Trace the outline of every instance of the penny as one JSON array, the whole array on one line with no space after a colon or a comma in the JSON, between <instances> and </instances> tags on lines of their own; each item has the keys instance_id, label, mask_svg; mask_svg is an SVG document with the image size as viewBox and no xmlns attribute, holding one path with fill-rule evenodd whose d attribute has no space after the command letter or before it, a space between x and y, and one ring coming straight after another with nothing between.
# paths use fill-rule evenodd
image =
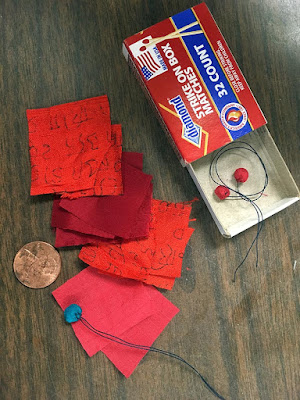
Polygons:
<instances>
[{"instance_id":1,"label":"penny","mask_svg":"<svg viewBox=\"0 0 300 400\"><path fill-rule=\"evenodd\" d=\"M61 259L59 254L55 248L48 243L40 241L36 241L24 245L16 254L13 265L14 272L18 280L25 286L36 289L39 288L45 288L54 282L57 278L61 269Z\"/></svg>"}]
</instances>

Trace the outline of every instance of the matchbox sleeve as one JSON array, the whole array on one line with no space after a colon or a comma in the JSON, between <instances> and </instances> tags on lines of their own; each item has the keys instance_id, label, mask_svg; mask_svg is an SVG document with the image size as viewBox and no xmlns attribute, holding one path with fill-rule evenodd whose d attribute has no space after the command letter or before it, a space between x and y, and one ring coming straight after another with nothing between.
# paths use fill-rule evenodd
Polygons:
<instances>
[{"instance_id":1,"label":"matchbox sleeve","mask_svg":"<svg viewBox=\"0 0 300 400\"><path fill-rule=\"evenodd\" d=\"M123 53L133 68L150 98L166 131L171 138L176 150L184 164L192 162L233 140L237 139L265 124L266 121L249 87L206 5L204 3L173 16L126 39L123 44Z\"/></svg>"}]
</instances>

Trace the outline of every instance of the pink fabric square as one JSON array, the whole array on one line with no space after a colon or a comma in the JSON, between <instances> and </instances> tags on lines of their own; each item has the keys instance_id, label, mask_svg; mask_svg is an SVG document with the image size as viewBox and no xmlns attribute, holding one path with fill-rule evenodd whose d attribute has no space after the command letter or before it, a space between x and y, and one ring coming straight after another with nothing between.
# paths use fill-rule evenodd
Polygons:
<instances>
[{"instance_id":1,"label":"pink fabric square","mask_svg":"<svg viewBox=\"0 0 300 400\"><path fill-rule=\"evenodd\" d=\"M82 316L95 328L136 344L145 345L151 345L171 320L180 310L175 306L153 287L130 279L121 279L100 274L93 267L87 267L52 293L58 303L63 310L71 304L78 304L83 310ZM129 377L147 352L127 347L107 340L88 330L79 320L71 325L75 333L89 357L102 350L107 356L125 376Z\"/></svg>"}]
</instances>

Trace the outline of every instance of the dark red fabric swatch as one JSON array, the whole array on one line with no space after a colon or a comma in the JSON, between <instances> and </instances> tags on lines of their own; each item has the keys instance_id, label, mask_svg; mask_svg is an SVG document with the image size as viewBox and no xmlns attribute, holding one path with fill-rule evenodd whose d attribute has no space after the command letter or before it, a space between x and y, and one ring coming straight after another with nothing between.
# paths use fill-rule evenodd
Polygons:
<instances>
[{"instance_id":1,"label":"dark red fabric swatch","mask_svg":"<svg viewBox=\"0 0 300 400\"><path fill-rule=\"evenodd\" d=\"M122 155L123 195L119 196L87 197L74 200L64 199L60 201L59 206L94 228L104 231L112 235L128 239L134 237L146 237L149 233L150 208L152 196L152 183L151 185L152 176L144 173L139 169L133 166L131 162L137 153L132 154L125 152ZM136 165L140 166L141 155L140 154L135 162Z\"/></svg>"},{"instance_id":2,"label":"dark red fabric swatch","mask_svg":"<svg viewBox=\"0 0 300 400\"><path fill-rule=\"evenodd\" d=\"M62 193L65 197L67 192L74 192L74 196L85 196L84 191L92 190L102 181L100 168L110 147L114 145L114 139L111 133L110 110L107 95L46 108L27 110L27 115L29 131L29 145L31 168L31 195L36 195L48 193ZM112 190L111 184L105 185L96 191L102 194L111 194ZM110 166L111 173L116 168L113 161Z\"/></svg>"},{"instance_id":3,"label":"dark red fabric swatch","mask_svg":"<svg viewBox=\"0 0 300 400\"><path fill-rule=\"evenodd\" d=\"M58 247L77 246L89 243L96 243L99 241L99 237L113 239L115 236L108 233L95 228L81 220L74 215L59 207L60 198L56 198L53 203L52 218L51 223L52 227L55 227L55 247L60 248Z\"/></svg>"},{"instance_id":4,"label":"dark red fabric swatch","mask_svg":"<svg viewBox=\"0 0 300 400\"><path fill-rule=\"evenodd\" d=\"M55 228L55 246L56 248L72 246L80 246L83 244L95 244L99 242L99 236L95 236L90 234L86 234L70 230L65 229Z\"/></svg>"},{"instance_id":5,"label":"dark red fabric swatch","mask_svg":"<svg viewBox=\"0 0 300 400\"><path fill-rule=\"evenodd\" d=\"M103 231L97 229L80 220L80 219L58 206L59 212L55 216L59 222L58 221L57 225L55 221L53 226L65 225L65 227L70 227L70 229L66 228L55 228L55 247L60 248L58 247L77 246L87 244L94 244L104 239L115 239L115 236ZM146 227L149 226L150 220L152 189L152 183L149 188L149 192L137 214L134 226L130 233L132 238L145 237L145 224L146 222ZM69 218L62 218L60 221L59 213L60 215L65 212ZM94 232L94 235L80 232L84 230ZM66 224L64 224L64 220L67 220ZM54 205L53 210L57 207Z\"/></svg>"},{"instance_id":6,"label":"dark red fabric swatch","mask_svg":"<svg viewBox=\"0 0 300 400\"><path fill-rule=\"evenodd\" d=\"M73 214L68 212L59 205L60 201L60 198L56 198L53 202L52 216L51 225L53 227L84 234L88 235L99 236L103 238L114 238L115 236L108 233L102 230L96 228L85 222L81 220Z\"/></svg>"},{"instance_id":7,"label":"dark red fabric swatch","mask_svg":"<svg viewBox=\"0 0 300 400\"><path fill-rule=\"evenodd\" d=\"M120 240L116 243L104 242L100 242L94 245L87 245L83 247L79 255L81 260L105 273L138 280L166 289L172 289L176 277L181 277L182 260L184 255L185 248L194 229L188 226L190 218L191 207L191 203L172 203L156 200L152 200L150 230L149 237L141 239L131 240Z\"/></svg>"}]
</instances>

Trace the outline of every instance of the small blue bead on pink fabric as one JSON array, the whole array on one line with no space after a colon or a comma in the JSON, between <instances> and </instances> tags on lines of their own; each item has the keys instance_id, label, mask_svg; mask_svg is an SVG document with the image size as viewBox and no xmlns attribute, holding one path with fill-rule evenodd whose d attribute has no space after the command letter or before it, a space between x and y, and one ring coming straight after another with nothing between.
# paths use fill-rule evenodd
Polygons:
<instances>
[{"instance_id":1,"label":"small blue bead on pink fabric","mask_svg":"<svg viewBox=\"0 0 300 400\"><path fill-rule=\"evenodd\" d=\"M66 322L71 323L78 321L81 317L82 313L82 310L80 306L76 304L72 304L66 308L64 312L64 317Z\"/></svg>"}]
</instances>

